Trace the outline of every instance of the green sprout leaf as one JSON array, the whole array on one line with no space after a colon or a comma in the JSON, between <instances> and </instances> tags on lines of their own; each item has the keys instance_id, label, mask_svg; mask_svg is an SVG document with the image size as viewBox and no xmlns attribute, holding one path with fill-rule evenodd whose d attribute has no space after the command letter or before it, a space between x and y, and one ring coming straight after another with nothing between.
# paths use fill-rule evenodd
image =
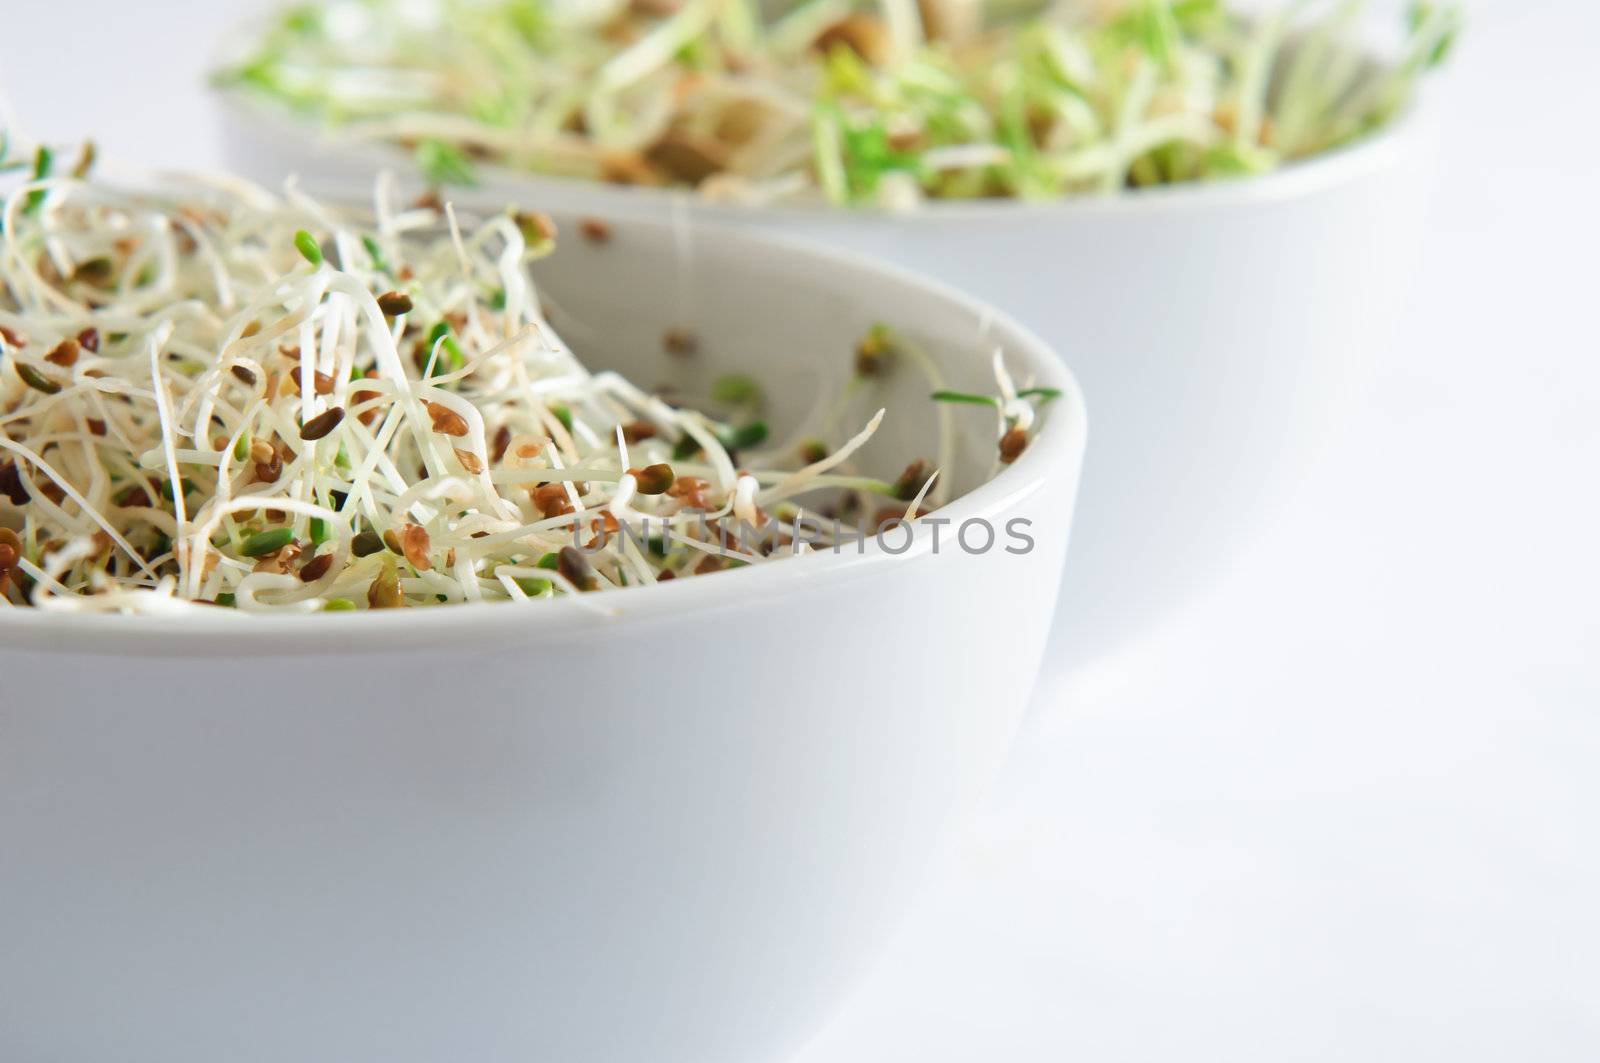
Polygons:
<instances>
[{"instance_id":1,"label":"green sprout leaf","mask_svg":"<svg viewBox=\"0 0 1600 1063\"><path fill-rule=\"evenodd\" d=\"M293 540L292 528L282 527L259 532L247 537L239 550L242 555L248 557L261 557L278 552Z\"/></svg>"},{"instance_id":2,"label":"green sprout leaf","mask_svg":"<svg viewBox=\"0 0 1600 1063\"><path fill-rule=\"evenodd\" d=\"M762 390L759 385L752 377L742 374L729 374L719 378L712 384L711 395L713 401L726 405L741 405L757 403L762 399Z\"/></svg>"},{"instance_id":3,"label":"green sprout leaf","mask_svg":"<svg viewBox=\"0 0 1600 1063\"><path fill-rule=\"evenodd\" d=\"M53 153L48 147L41 145L36 149L32 171L32 179L37 181L49 177L53 164ZM22 214L28 215L36 212L48 194L45 189L34 189L25 196Z\"/></svg>"},{"instance_id":4,"label":"green sprout leaf","mask_svg":"<svg viewBox=\"0 0 1600 1063\"><path fill-rule=\"evenodd\" d=\"M323 256L320 246L314 237L304 229L296 231L293 239L295 247L304 258L314 267L320 267L323 262Z\"/></svg>"},{"instance_id":5,"label":"green sprout leaf","mask_svg":"<svg viewBox=\"0 0 1600 1063\"><path fill-rule=\"evenodd\" d=\"M415 163L426 180L435 185L476 185L475 170L468 156L460 149L443 140L429 137L419 141L415 150Z\"/></svg>"},{"instance_id":6,"label":"green sprout leaf","mask_svg":"<svg viewBox=\"0 0 1600 1063\"><path fill-rule=\"evenodd\" d=\"M718 434L719 442L730 451L743 449L756 446L765 441L769 433L768 424L759 420Z\"/></svg>"},{"instance_id":7,"label":"green sprout leaf","mask_svg":"<svg viewBox=\"0 0 1600 1063\"><path fill-rule=\"evenodd\" d=\"M363 246L370 258L372 269L378 272L393 274L380 246L372 236L364 234L360 238Z\"/></svg>"},{"instance_id":8,"label":"green sprout leaf","mask_svg":"<svg viewBox=\"0 0 1600 1063\"><path fill-rule=\"evenodd\" d=\"M930 396L932 400L937 402L982 405L993 407L997 407L1001 404L998 399L991 396L946 390L934 391Z\"/></svg>"},{"instance_id":9,"label":"green sprout leaf","mask_svg":"<svg viewBox=\"0 0 1600 1063\"><path fill-rule=\"evenodd\" d=\"M465 356L457 342L453 337L448 323L442 321L435 324L428 335L427 344L431 353L436 350L442 354L439 359L447 368L452 370L461 368L465 363Z\"/></svg>"},{"instance_id":10,"label":"green sprout leaf","mask_svg":"<svg viewBox=\"0 0 1600 1063\"><path fill-rule=\"evenodd\" d=\"M1058 398L1063 394L1060 389L1041 387L1021 390L1017 393L1019 398L1038 398L1045 403Z\"/></svg>"}]
</instances>

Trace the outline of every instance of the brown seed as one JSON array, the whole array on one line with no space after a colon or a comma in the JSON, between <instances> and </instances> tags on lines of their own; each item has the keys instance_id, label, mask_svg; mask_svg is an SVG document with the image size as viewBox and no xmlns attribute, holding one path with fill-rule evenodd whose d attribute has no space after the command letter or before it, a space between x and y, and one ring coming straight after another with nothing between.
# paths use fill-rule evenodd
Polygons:
<instances>
[{"instance_id":1,"label":"brown seed","mask_svg":"<svg viewBox=\"0 0 1600 1063\"><path fill-rule=\"evenodd\" d=\"M108 286L114 278L115 266L111 258L104 256L99 256L83 262L75 266L71 274L71 280L99 287Z\"/></svg>"},{"instance_id":2,"label":"brown seed","mask_svg":"<svg viewBox=\"0 0 1600 1063\"><path fill-rule=\"evenodd\" d=\"M445 567L452 568L456 565L457 557L456 549L452 547L447 550L445 557Z\"/></svg>"},{"instance_id":3,"label":"brown seed","mask_svg":"<svg viewBox=\"0 0 1600 1063\"><path fill-rule=\"evenodd\" d=\"M923 131L919 128L897 130L890 133L887 138L888 146L896 152L911 152L927 145ZM1042 136L1038 139L1043 140Z\"/></svg>"},{"instance_id":4,"label":"brown seed","mask_svg":"<svg viewBox=\"0 0 1600 1063\"><path fill-rule=\"evenodd\" d=\"M19 349L26 347L27 343L25 337L9 328L0 324L0 340L3 340L6 346Z\"/></svg>"},{"instance_id":5,"label":"brown seed","mask_svg":"<svg viewBox=\"0 0 1600 1063\"><path fill-rule=\"evenodd\" d=\"M908 502L915 498L930 477L930 471L927 463L919 459L909 464L892 486L893 497L899 500Z\"/></svg>"},{"instance_id":6,"label":"brown seed","mask_svg":"<svg viewBox=\"0 0 1600 1063\"><path fill-rule=\"evenodd\" d=\"M707 510L712 509L709 494L710 485L706 480L696 477L680 477L667 489L668 496L679 500L684 508Z\"/></svg>"},{"instance_id":7,"label":"brown seed","mask_svg":"<svg viewBox=\"0 0 1600 1063\"><path fill-rule=\"evenodd\" d=\"M557 227L549 215L542 212L518 212L513 217L528 243L535 246L556 241L558 234Z\"/></svg>"},{"instance_id":8,"label":"brown seed","mask_svg":"<svg viewBox=\"0 0 1600 1063\"><path fill-rule=\"evenodd\" d=\"M76 336L76 340L80 347L93 353L97 353L99 349L100 337L97 329L91 326L80 331Z\"/></svg>"},{"instance_id":9,"label":"brown seed","mask_svg":"<svg viewBox=\"0 0 1600 1063\"><path fill-rule=\"evenodd\" d=\"M77 362L79 355L79 344L75 339L69 338L63 340L44 356L46 361L64 368L70 368Z\"/></svg>"},{"instance_id":10,"label":"brown seed","mask_svg":"<svg viewBox=\"0 0 1600 1063\"><path fill-rule=\"evenodd\" d=\"M462 437L468 435L468 425L461 416L442 404L434 402L424 402L425 407L431 419L433 431L453 437Z\"/></svg>"},{"instance_id":11,"label":"brown seed","mask_svg":"<svg viewBox=\"0 0 1600 1063\"><path fill-rule=\"evenodd\" d=\"M855 368L858 376L871 377L882 375L887 369L893 353L893 343L887 331L880 327L873 327L857 344L856 349Z\"/></svg>"},{"instance_id":12,"label":"brown seed","mask_svg":"<svg viewBox=\"0 0 1600 1063\"><path fill-rule=\"evenodd\" d=\"M353 407L383 397L381 392L365 389L354 390L350 395L349 400ZM356 417L364 426L370 426L377 417L379 410L375 406L357 410Z\"/></svg>"},{"instance_id":13,"label":"brown seed","mask_svg":"<svg viewBox=\"0 0 1600 1063\"><path fill-rule=\"evenodd\" d=\"M698 346L698 341L693 332L686 328L680 327L673 327L668 329L663 333L662 340L663 347L668 353L678 357L689 357L696 353Z\"/></svg>"},{"instance_id":14,"label":"brown seed","mask_svg":"<svg viewBox=\"0 0 1600 1063\"><path fill-rule=\"evenodd\" d=\"M19 362L13 364L19 377L29 386L45 394L55 394L61 392L61 385L51 380L29 365Z\"/></svg>"},{"instance_id":15,"label":"brown seed","mask_svg":"<svg viewBox=\"0 0 1600 1063\"><path fill-rule=\"evenodd\" d=\"M484 470L484 465L477 455L470 451L463 450L459 448L453 448L454 452L464 469L471 474L476 475L481 474Z\"/></svg>"},{"instance_id":16,"label":"brown seed","mask_svg":"<svg viewBox=\"0 0 1600 1063\"><path fill-rule=\"evenodd\" d=\"M633 0L628 6L628 13L656 19L668 18L682 8L682 0Z\"/></svg>"},{"instance_id":17,"label":"brown seed","mask_svg":"<svg viewBox=\"0 0 1600 1063\"><path fill-rule=\"evenodd\" d=\"M643 440L656 437L659 431L653 424L643 421L634 421L622 427L624 440L629 444L635 444Z\"/></svg>"},{"instance_id":18,"label":"brown seed","mask_svg":"<svg viewBox=\"0 0 1600 1063\"><path fill-rule=\"evenodd\" d=\"M357 534L352 540L351 551L356 558L363 558L384 549L385 545L383 539L369 528Z\"/></svg>"},{"instance_id":19,"label":"brown seed","mask_svg":"<svg viewBox=\"0 0 1600 1063\"><path fill-rule=\"evenodd\" d=\"M344 418L344 409L340 407L333 407L314 417L300 428L300 437L304 440L311 441L320 440L335 430Z\"/></svg>"},{"instance_id":20,"label":"brown seed","mask_svg":"<svg viewBox=\"0 0 1600 1063\"><path fill-rule=\"evenodd\" d=\"M253 567L253 571L259 573L267 573L288 574L292 569L293 562L298 558L302 548L295 544L289 544L272 553L260 558Z\"/></svg>"},{"instance_id":21,"label":"brown seed","mask_svg":"<svg viewBox=\"0 0 1600 1063\"><path fill-rule=\"evenodd\" d=\"M148 492L142 487L134 487L123 494L119 497L116 504L123 508L146 507L150 506L151 502Z\"/></svg>"},{"instance_id":22,"label":"brown seed","mask_svg":"<svg viewBox=\"0 0 1600 1063\"><path fill-rule=\"evenodd\" d=\"M417 209L428 209L436 211L442 211L444 205L437 189L429 189L417 197L412 204Z\"/></svg>"},{"instance_id":23,"label":"brown seed","mask_svg":"<svg viewBox=\"0 0 1600 1063\"><path fill-rule=\"evenodd\" d=\"M369 607L375 609L400 608L405 606L405 600L400 588L398 572L392 561L385 561L383 567L368 589L367 598Z\"/></svg>"},{"instance_id":24,"label":"brown seed","mask_svg":"<svg viewBox=\"0 0 1600 1063\"><path fill-rule=\"evenodd\" d=\"M246 385L252 387L256 384L257 378L254 372L242 365L236 364L230 367L231 374L237 379Z\"/></svg>"},{"instance_id":25,"label":"brown seed","mask_svg":"<svg viewBox=\"0 0 1600 1063\"><path fill-rule=\"evenodd\" d=\"M562 548L558 554L558 572L581 591L594 591L598 584L587 559L581 551L570 545Z\"/></svg>"},{"instance_id":26,"label":"brown seed","mask_svg":"<svg viewBox=\"0 0 1600 1063\"><path fill-rule=\"evenodd\" d=\"M1029 441L1027 434L1020 426L1015 426L1006 432L999 442L1000 461L1006 465L1014 462L1027 446Z\"/></svg>"},{"instance_id":27,"label":"brown seed","mask_svg":"<svg viewBox=\"0 0 1600 1063\"><path fill-rule=\"evenodd\" d=\"M723 558L713 554L707 554L696 566L694 570L695 574L706 574L720 570L723 566Z\"/></svg>"},{"instance_id":28,"label":"brown seed","mask_svg":"<svg viewBox=\"0 0 1600 1063\"><path fill-rule=\"evenodd\" d=\"M18 535L12 529L0 527L0 585L2 585L19 558L23 557L23 545Z\"/></svg>"},{"instance_id":29,"label":"brown seed","mask_svg":"<svg viewBox=\"0 0 1600 1063\"><path fill-rule=\"evenodd\" d=\"M316 395L327 395L332 393L334 389L334 381L332 377L320 372L314 372L314 378L313 385ZM301 368L297 366L289 372L288 377L293 383L297 392L301 390Z\"/></svg>"},{"instance_id":30,"label":"brown seed","mask_svg":"<svg viewBox=\"0 0 1600 1063\"><path fill-rule=\"evenodd\" d=\"M406 524L400 534L401 552L417 571L424 572L431 569L431 561L428 555L430 540L427 531L418 525Z\"/></svg>"},{"instance_id":31,"label":"brown seed","mask_svg":"<svg viewBox=\"0 0 1600 1063\"><path fill-rule=\"evenodd\" d=\"M592 243L601 244L608 242L611 236L611 229L604 221L591 217L586 217L579 220L579 231L583 238Z\"/></svg>"},{"instance_id":32,"label":"brown seed","mask_svg":"<svg viewBox=\"0 0 1600 1063\"><path fill-rule=\"evenodd\" d=\"M676 578L675 572L669 568L660 572L657 577L657 582L662 582L674 579Z\"/></svg>"},{"instance_id":33,"label":"brown seed","mask_svg":"<svg viewBox=\"0 0 1600 1063\"><path fill-rule=\"evenodd\" d=\"M95 437L104 437L107 433L107 426L105 421L100 419L90 418L85 421L89 431Z\"/></svg>"},{"instance_id":34,"label":"brown seed","mask_svg":"<svg viewBox=\"0 0 1600 1063\"><path fill-rule=\"evenodd\" d=\"M408 294L397 291L389 291L377 297L377 303L382 313L390 317L395 317L411 312L414 304Z\"/></svg>"},{"instance_id":35,"label":"brown seed","mask_svg":"<svg viewBox=\"0 0 1600 1063\"><path fill-rule=\"evenodd\" d=\"M620 530L620 523L611 512L602 512L600 516L589 522L590 529L596 538L590 545L590 549L597 549L607 541L610 535Z\"/></svg>"},{"instance_id":36,"label":"brown seed","mask_svg":"<svg viewBox=\"0 0 1600 1063\"><path fill-rule=\"evenodd\" d=\"M314 582L326 575L332 566L335 557L330 553L316 556L302 566L298 574L301 581L308 583Z\"/></svg>"},{"instance_id":37,"label":"brown seed","mask_svg":"<svg viewBox=\"0 0 1600 1063\"><path fill-rule=\"evenodd\" d=\"M565 515L575 511L567 494L565 485L561 483L547 483L535 489L532 493L532 501L544 517L549 518Z\"/></svg>"},{"instance_id":38,"label":"brown seed","mask_svg":"<svg viewBox=\"0 0 1600 1063\"><path fill-rule=\"evenodd\" d=\"M503 460L512 439L512 433L509 426L502 425L496 432L492 441L491 454L491 464L497 464Z\"/></svg>"},{"instance_id":39,"label":"brown seed","mask_svg":"<svg viewBox=\"0 0 1600 1063\"><path fill-rule=\"evenodd\" d=\"M257 481L265 483L274 483L280 478L282 467L282 457L274 450L270 458L265 461L257 461L254 466L254 476Z\"/></svg>"},{"instance_id":40,"label":"brown seed","mask_svg":"<svg viewBox=\"0 0 1600 1063\"><path fill-rule=\"evenodd\" d=\"M0 494L9 498L13 504L20 506L29 501L30 496L22 482L21 474L15 462L10 461L0 464Z\"/></svg>"},{"instance_id":41,"label":"brown seed","mask_svg":"<svg viewBox=\"0 0 1600 1063\"><path fill-rule=\"evenodd\" d=\"M652 166L668 175L676 182L697 185L708 178L727 169L729 162L729 148L713 137L669 130L645 151L645 158Z\"/></svg>"},{"instance_id":42,"label":"brown seed","mask_svg":"<svg viewBox=\"0 0 1600 1063\"><path fill-rule=\"evenodd\" d=\"M657 186L664 183L663 177L637 151L613 151L602 155L599 160L602 180L614 184Z\"/></svg>"},{"instance_id":43,"label":"brown seed","mask_svg":"<svg viewBox=\"0 0 1600 1063\"><path fill-rule=\"evenodd\" d=\"M641 469L629 469L629 473L635 477L638 493L645 495L659 495L668 491L673 485L675 478L674 472L670 465L665 463L656 463Z\"/></svg>"}]
</instances>

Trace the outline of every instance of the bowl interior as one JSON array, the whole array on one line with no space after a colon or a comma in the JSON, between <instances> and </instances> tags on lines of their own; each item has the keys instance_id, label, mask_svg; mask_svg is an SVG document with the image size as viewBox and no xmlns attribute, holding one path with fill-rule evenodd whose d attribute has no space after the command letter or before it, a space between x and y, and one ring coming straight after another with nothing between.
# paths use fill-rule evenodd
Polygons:
<instances>
[{"instance_id":1,"label":"bowl interior","mask_svg":"<svg viewBox=\"0 0 1600 1063\"><path fill-rule=\"evenodd\" d=\"M1005 333L990 310L933 285L841 255L802 253L786 242L752 239L732 229L639 221L611 221L605 242L580 239L576 217L557 215L563 237L556 252L535 270L551 324L588 366L617 371L645 390L654 390L692 407L705 408L716 381L732 373L749 377L760 385L770 445L793 457L804 439L826 435L833 446L862 428L880 407L887 413L856 464L864 473L891 480L913 459L939 463L939 425L946 424L953 442L938 494L947 501L987 481L995 470L997 423L995 412L981 406L936 404L929 395L940 388L989 395L998 393L992 358L999 350L1019 386L1062 386L1059 362L1041 362ZM880 376L856 378L856 346L875 325L889 326L898 346ZM675 329L693 338L692 354L672 353L663 338Z\"/></svg>"}]
</instances>

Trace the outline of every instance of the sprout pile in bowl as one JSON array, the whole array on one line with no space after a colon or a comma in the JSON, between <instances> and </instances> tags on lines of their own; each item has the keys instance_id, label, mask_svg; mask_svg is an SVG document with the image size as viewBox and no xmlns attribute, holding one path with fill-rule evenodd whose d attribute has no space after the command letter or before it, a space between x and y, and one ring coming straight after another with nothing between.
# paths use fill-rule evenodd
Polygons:
<instances>
[{"instance_id":1,"label":"sprout pile in bowl","mask_svg":"<svg viewBox=\"0 0 1600 1063\"><path fill-rule=\"evenodd\" d=\"M863 474L852 459L883 421L872 379L898 365L924 371L936 401L986 403L997 415L992 467L1016 459L1053 391L1016 387L995 355L999 396L953 394L920 348L881 326L861 338L851 384L817 409L791 440L769 441L758 382L742 375L717 380L702 411L581 365L547 321L527 265L554 250L556 230L547 215L512 211L475 218L431 197L401 205L389 180L380 178L370 211L330 208L289 187L282 198L238 181L189 179L138 191L86 179L94 156L86 149L69 169L44 148L0 160L23 178L5 199L0 267L0 607L156 613L212 604L253 611L353 610L554 597L704 574L795 553L838 538L841 525L805 524L805 505L825 506L860 529L933 509L952 443L946 409L933 463L917 461L891 481ZM677 328L662 343L692 358L693 332ZM580 226L589 241L608 238L601 221Z\"/></svg>"},{"instance_id":2,"label":"sprout pile in bowl","mask_svg":"<svg viewBox=\"0 0 1600 1063\"><path fill-rule=\"evenodd\" d=\"M405 146L428 181L470 185L481 165L634 185L694 187L706 198L761 203L812 201L905 208L927 199L1011 197L1031 200L1261 172L1341 146L1387 123L1408 102L1418 75L1444 58L1458 27L1454 8L1413 5L1400 54L1375 78L1357 26L1361 3L1289 4L1272 16L1249 17L1217 0L1117 0L985 25L978 0L884 0L868 9L848 0L810 0L765 23L748 0L658 0L572 5L533 0L337 0L287 9L247 39L217 79L345 135Z\"/></svg>"}]
</instances>

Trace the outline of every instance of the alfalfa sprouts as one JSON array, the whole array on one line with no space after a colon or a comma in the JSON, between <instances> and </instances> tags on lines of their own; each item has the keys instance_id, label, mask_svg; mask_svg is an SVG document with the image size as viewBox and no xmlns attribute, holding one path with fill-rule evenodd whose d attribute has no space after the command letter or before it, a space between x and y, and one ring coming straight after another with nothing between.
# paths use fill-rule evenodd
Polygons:
<instances>
[{"instance_id":1,"label":"alfalfa sprouts","mask_svg":"<svg viewBox=\"0 0 1600 1063\"><path fill-rule=\"evenodd\" d=\"M936 503L938 469L918 467L913 491L862 472L857 460L886 415L881 409L845 431L811 424L807 445L768 445L758 383L726 378L712 392L734 414L724 419L644 391L614 372L588 372L547 321L528 265L556 246L549 218L517 211L473 217L440 203L401 203L393 181L379 180L370 212L332 208L289 186L281 196L228 178L184 178L131 189L54 171L50 157L34 152L4 201L0 239L0 607L155 614L217 605L257 613L363 610L581 595L772 561L825 541L804 535L802 507L866 510L870 498L891 498L909 514ZM938 374L905 338L877 328L873 341ZM1032 416L1003 373L997 378L1010 422L1026 426ZM854 385L846 412L873 389ZM765 531L753 544L738 529Z\"/></svg>"}]
</instances>

